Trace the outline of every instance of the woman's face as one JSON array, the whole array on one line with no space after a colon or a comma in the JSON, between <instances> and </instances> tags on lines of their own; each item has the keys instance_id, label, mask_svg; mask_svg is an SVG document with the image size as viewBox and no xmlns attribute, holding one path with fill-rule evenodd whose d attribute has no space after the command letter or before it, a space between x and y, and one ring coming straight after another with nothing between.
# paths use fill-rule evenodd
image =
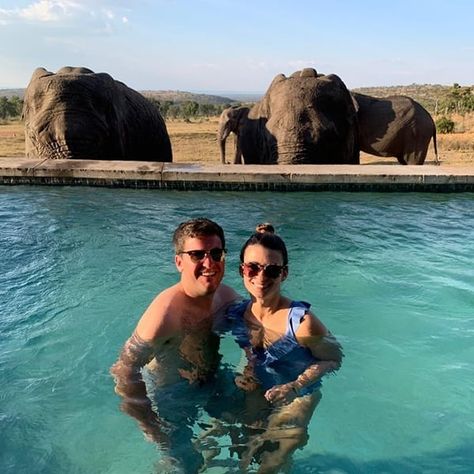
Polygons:
<instances>
[{"instance_id":1,"label":"woman's face","mask_svg":"<svg viewBox=\"0 0 474 474\"><path fill-rule=\"evenodd\" d=\"M285 280L288 273L287 267L283 267L283 259L282 255L279 251L266 248L259 244L250 245L245 249L244 256L244 261L241 267L241 272L243 279L244 285L250 295L257 299L265 299L269 297L279 295L280 291L281 282Z\"/></svg>"}]
</instances>

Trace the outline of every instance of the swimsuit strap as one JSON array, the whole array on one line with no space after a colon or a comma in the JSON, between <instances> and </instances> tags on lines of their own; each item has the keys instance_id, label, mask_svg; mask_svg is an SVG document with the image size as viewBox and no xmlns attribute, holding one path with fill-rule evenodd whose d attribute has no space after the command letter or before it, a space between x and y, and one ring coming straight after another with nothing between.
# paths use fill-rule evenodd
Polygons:
<instances>
[{"instance_id":1,"label":"swimsuit strap","mask_svg":"<svg viewBox=\"0 0 474 474\"><path fill-rule=\"evenodd\" d=\"M302 301L292 301L288 312L287 327L285 335L271 345L262 352L266 354L266 364L279 359L286 353L292 350L298 343L296 339L296 333L306 313L310 307L310 304ZM244 314L251 300L246 300L231 306L228 310L227 316L231 321L232 328L231 331L234 336L236 341L241 348L251 347L247 327L244 320Z\"/></svg>"},{"instance_id":2,"label":"swimsuit strap","mask_svg":"<svg viewBox=\"0 0 474 474\"><path fill-rule=\"evenodd\" d=\"M268 347L265 352L266 355L265 360L265 364L271 364L283 358L287 354L299 346L296 336L296 332L304 318L304 317L310 306L307 302L292 301L288 312L287 327L286 332L283 336Z\"/></svg>"},{"instance_id":3,"label":"swimsuit strap","mask_svg":"<svg viewBox=\"0 0 474 474\"><path fill-rule=\"evenodd\" d=\"M309 309L311 305L309 303L302 301L292 301L289 311L288 315L288 319L286 332L286 336L293 336L296 340L296 333L299 327L303 320L306 313Z\"/></svg>"}]
</instances>

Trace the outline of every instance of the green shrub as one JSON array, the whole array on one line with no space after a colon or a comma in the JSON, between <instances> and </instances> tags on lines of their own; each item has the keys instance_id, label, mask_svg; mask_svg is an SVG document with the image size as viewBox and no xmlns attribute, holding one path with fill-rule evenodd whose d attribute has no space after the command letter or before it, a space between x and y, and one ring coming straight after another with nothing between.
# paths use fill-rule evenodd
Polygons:
<instances>
[{"instance_id":1,"label":"green shrub","mask_svg":"<svg viewBox=\"0 0 474 474\"><path fill-rule=\"evenodd\" d=\"M436 128L439 133L449 134L454 132L455 124L452 120L445 116L443 116L436 120Z\"/></svg>"},{"instance_id":2,"label":"green shrub","mask_svg":"<svg viewBox=\"0 0 474 474\"><path fill-rule=\"evenodd\" d=\"M19 118L21 115L22 108L23 106L23 102L18 96L14 96L8 99L5 95L0 98L0 119Z\"/></svg>"}]
</instances>

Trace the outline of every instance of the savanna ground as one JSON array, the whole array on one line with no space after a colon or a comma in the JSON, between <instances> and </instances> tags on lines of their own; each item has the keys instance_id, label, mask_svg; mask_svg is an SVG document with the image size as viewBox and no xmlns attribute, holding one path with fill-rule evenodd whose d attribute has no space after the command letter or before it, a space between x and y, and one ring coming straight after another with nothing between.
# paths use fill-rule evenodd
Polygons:
<instances>
[{"instance_id":1,"label":"savanna ground","mask_svg":"<svg viewBox=\"0 0 474 474\"><path fill-rule=\"evenodd\" d=\"M216 136L218 124L218 117L213 117L208 119L200 119L190 122L179 120L167 120L167 127L173 150L173 161L180 163L220 163L219 148ZM451 134L437 134L438 150L441 166L474 166L474 114L470 113L463 116L450 116L456 125L456 132ZM24 137L23 124L18 121L0 123L0 157L25 157L24 146ZM381 158L361 153L361 164L398 164L396 158ZM226 154L228 160L232 159L233 155L234 140L232 135L227 141ZM431 143L425 164L434 164L434 153L433 146Z\"/></svg>"}]
</instances>

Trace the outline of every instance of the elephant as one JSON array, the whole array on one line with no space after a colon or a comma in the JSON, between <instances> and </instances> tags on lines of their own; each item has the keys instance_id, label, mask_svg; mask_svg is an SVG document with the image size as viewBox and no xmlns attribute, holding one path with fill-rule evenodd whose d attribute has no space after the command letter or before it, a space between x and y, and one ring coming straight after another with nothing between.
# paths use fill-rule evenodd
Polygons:
<instances>
[{"instance_id":1,"label":"elephant","mask_svg":"<svg viewBox=\"0 0 474 474\"><path fill-rule=\"evenodd\" d=\"M333 74L328 75L318 74L313 67L294 72L289 78L280 73L274 78L262 99L250 108L245 107L226 109L221 116L218 133L218 139L221 149L221 160L225 162L225 141L231 131L237 134L237 144L234 162L240 163L242 158L245 164L359 164L358 138L355 108L350 93L341 79Z\"/></svg>"},{"instance_id":2,"label":"elephant","mask_svg":"<svg viewBox=\"0 0 474 474\"><path fill-rule=\"evenodd\" d=\"M165 123L157 108L138 92L115 80L108 73L95 73L90 69L82 67L64 67L53 73L39 67L34 71L25 93L22 115L25 127L25 150L27 157L44 159L134 160L172 162L171 144Z\"/></svg>"},{"instance_id":3,"label":"elephant","mask_svg":"<svg viewBox=\"0 0 474 474\"><path fill-rule=\"evenodd\" d=\"M244 122L248 119L248 114L251 108L247 106L240 106L238 107L229 107L223 110L219 119L218 136L218 140L220 148L221 161L224 165L226 163L225 154L225 146L226 140L231 133L233 133L237 136L235 149L234 164L238 164L242 163L242 153L240 147L239 139Z\"/></svg>"},{"instance_id":4,"label":"elephant","mask_svg":"<svg viewBox=\"0 0 474 474\"><path fill-rule=\"evenodd\" d=\"M401 165L422 165L425 160L431 138L433 138L433 142L436 160L438 162L435 124L430 114L417 102L409 97L401 96L392 96L384 98L377 98L358 93L352 92L357 113L359 132L359 144L361 151L377 156L384 157L395 156Z\"/></svg>"}]
</instances>

